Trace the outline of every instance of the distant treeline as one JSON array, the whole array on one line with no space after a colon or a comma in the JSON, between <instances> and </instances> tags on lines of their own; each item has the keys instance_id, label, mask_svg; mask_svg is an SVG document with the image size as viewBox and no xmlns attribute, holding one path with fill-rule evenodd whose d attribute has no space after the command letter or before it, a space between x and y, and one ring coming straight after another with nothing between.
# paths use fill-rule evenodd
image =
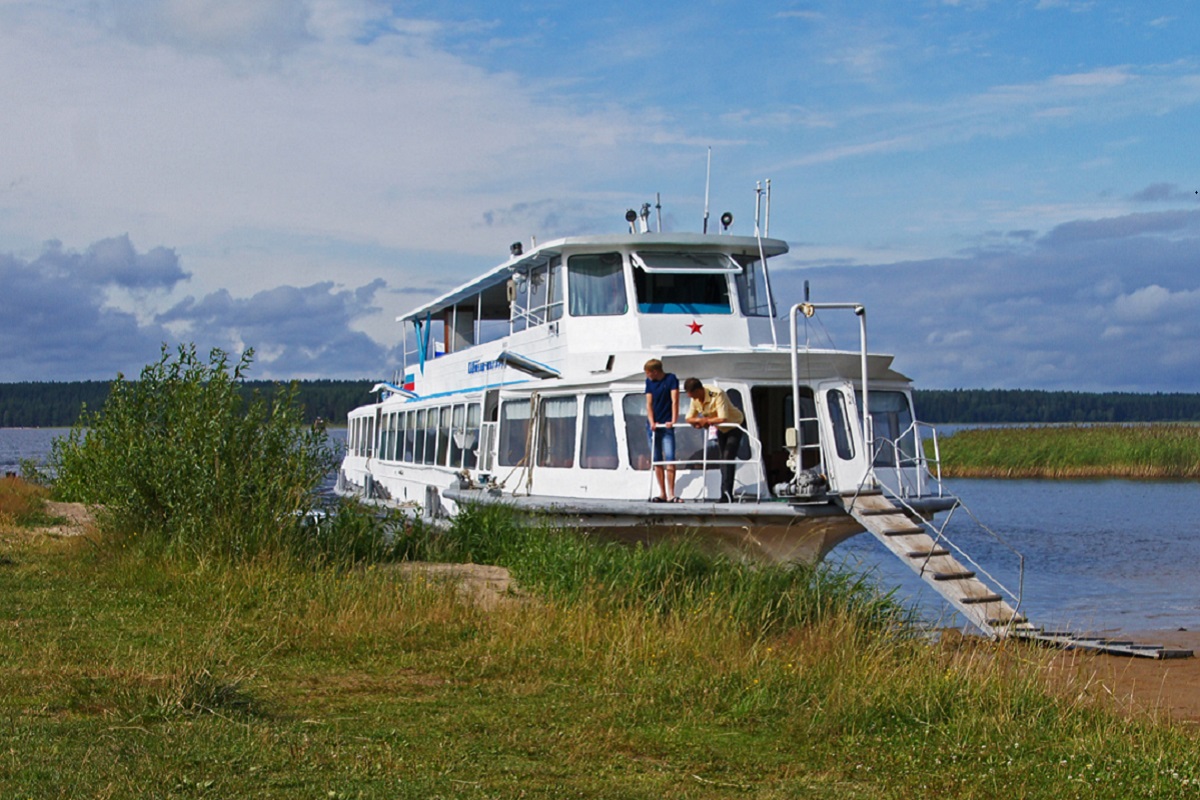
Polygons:
<instances>
[{"instance_id":1,"label":"distant treeline","mask_svg":"<svg viewBox=\"0 0 1200 800\"><path fill-rule=\"evenodd\" d=\"M88 381L84 382L46 382L0 383L0 427L66 427L74 424L84 406L92 412L101 409L107 397L111 383L107 381ZM320 417L331 425L345 424L348 411L371 400L369 392L374 383L370 381L313 380L296 382L299 388L298 399L309 423ZM280 384L269 381L247 381L242 384L242 392L248 397L256 391L269 398Z\"/></svg>"},{"instance_id":2,"label":"distant treeline","mask_svg":"<svg viewBox=\"0 0 1200 800\"><path fill-rule=\"evenodd\" d=\"M1091 393L1059 391L957 389L953 390L916 390L914 396L917 417L922 421L932 423L1057 423L1080 422L1173 422L1200 421L1200 394L1170 393Z\"/></svg>"},{"instance_id":3,"label":"distant treeline","mask_svg":"<svg viewBox=\"0 0 1200 800\"><path fill-rule=\"evenodd\" d=\"M1200 394L1089 393L1057 391L960 389L952 390L916 390L914 399L918 419L931 423L1019 423L1200 421ZM109 390L109 381L0 383L0 427L64 427L74 424L83 406L95 411L102 407ZM348 411L370 400L371 381L312 380L299 382L299 400L310 422L319 417L334 425L344 424ZM270 381L246 381L242 390L248 395L256 390L269 397L278 384Z\"/></svg>"}]
</instances>

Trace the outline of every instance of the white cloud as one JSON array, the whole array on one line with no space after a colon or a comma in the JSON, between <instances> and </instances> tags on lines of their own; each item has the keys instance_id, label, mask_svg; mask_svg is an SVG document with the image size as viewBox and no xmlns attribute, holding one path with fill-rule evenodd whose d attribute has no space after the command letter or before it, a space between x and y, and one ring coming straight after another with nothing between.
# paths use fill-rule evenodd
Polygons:
<instances>
[{"instance_id":1,"label":"white cloud","mask_svg":"<svg viewBox=\"0 0 1200 800\"><path fill-rule=\"evenodd\" d=\"M274 61L298 47L308 39L307 24L309 13L308 4L301 0L163 0L106 0L98 8L115 31L140 44L163 45L183 50L239 59Z\"/></svg>"},{"instance_id":2,"label":"white cloud","mask_svg":"<svg viewBox=\"0 0 1200 800\"><path fill-rule=\"evenodd\" d=\"M1184 290L1173 292L1156 284L1152 284L1119 296L1113 301L1113 311L1115 318L1123 322L1141 322L1163 324L1171 322L1177 315L1186 313L1192 314L1200 308L1200 290Z\"/></svg>"}]
</instances>

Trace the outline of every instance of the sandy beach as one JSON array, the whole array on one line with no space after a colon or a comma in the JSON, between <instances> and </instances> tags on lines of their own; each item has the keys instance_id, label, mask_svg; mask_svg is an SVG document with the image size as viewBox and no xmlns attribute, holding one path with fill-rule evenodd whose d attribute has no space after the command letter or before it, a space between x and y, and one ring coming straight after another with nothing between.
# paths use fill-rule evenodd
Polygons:
<instances>
[{"instance_id":1,"label":"sandy beach","mask_svg":"<svg viewBox=\"0 0 1200 800\"><path fill-rule=\"evenodd\" d=\"M1135 713L1159 714L1189 726L1200 725L1200 658L1155 659L1099 654L1083 651L1061 651L1052 658L1047 668L1053 678L1072 681L1072 685L1090 696L1109 696L1117 705ZM1120 638L1175 648L1191 649L1200 656L1200 631L1176 631L1120 632Z\"/></svg>"}]
</instances>

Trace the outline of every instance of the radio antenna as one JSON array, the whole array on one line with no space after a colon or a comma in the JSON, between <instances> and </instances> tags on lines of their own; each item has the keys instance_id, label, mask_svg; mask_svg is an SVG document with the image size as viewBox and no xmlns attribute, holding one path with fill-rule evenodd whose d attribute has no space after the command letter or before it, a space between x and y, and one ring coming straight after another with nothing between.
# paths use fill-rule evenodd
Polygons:
<instances>
[{"instance_id":1,"label":"radio antenna","mask_svg":"<svg viewBox=\"0 0 1200 800\"><path fill-rule=\"evenodd\" d=\"M703 226L703 233L707 233L709 214L709 195L711 171L711 145L707 150L707 163L706 172L705 195Z\"/></svg>"}]
</instances>

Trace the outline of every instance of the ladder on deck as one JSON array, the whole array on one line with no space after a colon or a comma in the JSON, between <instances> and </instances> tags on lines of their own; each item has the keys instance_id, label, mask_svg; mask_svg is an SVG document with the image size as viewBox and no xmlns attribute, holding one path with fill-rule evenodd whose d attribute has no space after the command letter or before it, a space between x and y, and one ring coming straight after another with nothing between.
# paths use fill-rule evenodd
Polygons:
<instances>
[{"instance_id":1,"label":"ladder on deck","mask_svg":"<svg viewBox=\"0 0 1200 800\"><path fill-rule=\"evenodd\" d=\"M1016 638L1064 648L1081 649L1159 659L1191 657L1193 651L1169 649L1158 645L1144 645L1097 636L1060 631L1047 631L1032 624L1019 610L1020 600L989 576L995 588L978 575L979 570L968 568L955 556L943 534L899 501L894 501L879 490L863 490L838 495L837 500L850 515L970 622L985 634L997 639Z\"/></svg>"}]
</instances>

